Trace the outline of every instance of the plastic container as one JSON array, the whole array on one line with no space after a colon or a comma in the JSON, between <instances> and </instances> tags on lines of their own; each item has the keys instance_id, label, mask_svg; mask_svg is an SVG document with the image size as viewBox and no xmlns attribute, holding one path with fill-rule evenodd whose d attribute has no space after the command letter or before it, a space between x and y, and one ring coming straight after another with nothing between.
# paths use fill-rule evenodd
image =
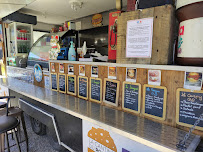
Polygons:
<instances>
[{"instance_id":1,"label":"plastic container","mask_svg":"<svg viewBox=\"0 0 203 152\"><path fill-rule=\"evenodd\" d=\"M177 54L176 63L182 65L184 65L203 66L203 15L203 1L201 0L178 0L177 3L176 10L177 8L176 14L178 19L180 23L179 28L179 33L177 50Z\"/></svg>"},{"instance_id":2,"label":"plastic container","mask_svg":"<svg viewBox=\"0 0 203 152\"><path fill-rule=\"evenodd\" d=\"M68 56L68 60L71 61L76 61L76 52L74 46L73 48L73 43L71 40L70 44L71 42L71 45L69 49Z\"/></svg>"}]
</instances>

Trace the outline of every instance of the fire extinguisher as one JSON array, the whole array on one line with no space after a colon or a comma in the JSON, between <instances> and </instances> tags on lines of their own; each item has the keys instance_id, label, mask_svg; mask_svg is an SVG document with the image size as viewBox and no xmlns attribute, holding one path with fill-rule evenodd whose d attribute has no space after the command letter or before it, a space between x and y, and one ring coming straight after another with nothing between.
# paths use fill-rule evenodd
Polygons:
<instances>
[{"instance_id":1,"label":"fire extinguisher","mask_svg":"<svg viewBox=\"0 0 203 152\"><path fill-rule=\"evenodd\" d=\"M111 29L110 34L110 42L111 50L116 50L117 40L117 18L114 23L110 28ZM112 37L114 36L115 37L114 41L112 41Z\"/></svg>"}]
</instances>

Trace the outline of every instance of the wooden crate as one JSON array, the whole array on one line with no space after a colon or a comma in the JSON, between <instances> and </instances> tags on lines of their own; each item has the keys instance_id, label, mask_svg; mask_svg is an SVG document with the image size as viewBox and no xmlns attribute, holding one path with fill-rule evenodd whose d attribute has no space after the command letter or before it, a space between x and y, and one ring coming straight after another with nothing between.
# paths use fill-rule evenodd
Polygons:
<instances>
[{"instance_id":1,"label":"wooden crate","mask_svg":"<svg viewBox=\"0 0 203 152\"><path fill-rule=\"evenodd\" d=\"M161 65L170 64L172 63L173 51L173 38L174 20L175 16L174 13L174 9L172 5L164 5L166 6L162 6L151 8L140 10L129 12L122 13L118 18L118 24L117 53L116 62L119 63L142 64L152 64ZM151 58L126 58L126 37L127 21L129 20L133 20L145 18L149 18L150 17L154 17L153 33L152 48L152 54Z\"/></svg>"}]
</instances>

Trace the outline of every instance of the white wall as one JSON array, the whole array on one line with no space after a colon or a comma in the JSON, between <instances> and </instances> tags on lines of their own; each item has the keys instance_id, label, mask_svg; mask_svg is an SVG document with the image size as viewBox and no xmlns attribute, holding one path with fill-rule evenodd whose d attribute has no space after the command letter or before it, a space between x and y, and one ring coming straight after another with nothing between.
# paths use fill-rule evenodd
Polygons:
<instances>
[{"instance_id":1,"label":"white wall","mask_svg":"<svg viewBox=\"0 0 203 152\"><path fill-rule=\"evenodd\" d=\"M33 31L33 43L34 43L43 35L48 33L45 32Z\"/></svg>"}]
</instances>

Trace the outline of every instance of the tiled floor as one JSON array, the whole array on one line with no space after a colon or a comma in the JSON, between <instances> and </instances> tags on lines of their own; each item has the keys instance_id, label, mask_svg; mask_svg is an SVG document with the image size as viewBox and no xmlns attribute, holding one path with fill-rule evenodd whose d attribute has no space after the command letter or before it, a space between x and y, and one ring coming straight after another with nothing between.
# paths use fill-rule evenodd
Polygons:
<instances>
[{"instance_id":1,"label":"tiled floor","mask_svg":"<svg viewBox=\"0 0 203 152\"><path fill-rule=\"evenodd\" d=\"M28 134L29 140L29 152L57 152L54 150L53 149L49 143L49 142L46 135L44 136L39 136L35 134L32 130L29 118L26 116L25 115L26 126ZM24 142L20 144L21 148L21 150L22 152L26 152L26 146L25 142ZM16 144L15 143L14 139L13 141L10 134L9 137L9 141L10 145ZM17 146L13 146L12 148L11 146L11 152L18 152ZM22 133L21 132L22 140L24 139L24 134ZM5 151L7 152L7 150Z\"/></svg>"}]
</instances>

